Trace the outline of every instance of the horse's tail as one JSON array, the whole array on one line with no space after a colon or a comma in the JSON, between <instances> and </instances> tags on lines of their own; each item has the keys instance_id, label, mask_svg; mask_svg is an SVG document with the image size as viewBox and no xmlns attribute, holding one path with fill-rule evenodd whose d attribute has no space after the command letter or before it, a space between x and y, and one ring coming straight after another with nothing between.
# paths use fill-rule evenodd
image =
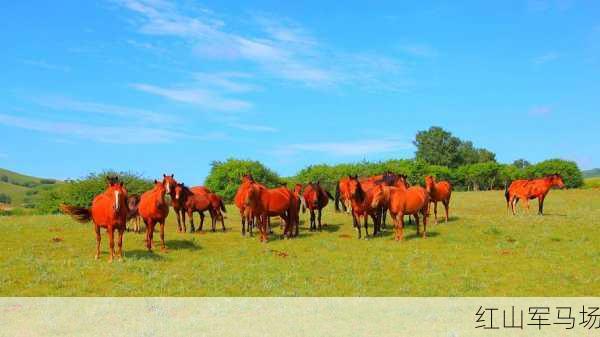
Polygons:
<instances>
[{"instance_id":1,"label":"horse's tail","mask_svg":"<svg viewBox=\"0 0 600 337\"><path fill-rule=\"evenodd\" d=\"M325 191L325 192L330 200L334 200L334 198L329 191Z\"/></svg>"},{"instance_id":2,"label":"horse's tail","mask_svg":"<svg viewBox=\"0 0 600 337\"><path fill-rule=\"evenodd\" d=\"M504 193L507 204L508 203L510 198L510 194L509 192L508 185L505 186L505 191Z\"/></svg>"},{"instance_id":3,"label":"horse's tail","mask_svg":"<svg viewBox=\"0 0 600 337\"><path fill-rule=\"evenodd\" d=\"M225 204L224 206L223 200L220 200L220 208L224 213L228 212L226 210Z\"/></svg>"},{"instance_id":4,"label":"horse's tail","mask_svg":"<svg viewBox=\"0 0 600 337\"><path fill-rule=\"evenodd\" d=\"M65 204L61 204L59 207L60 211L71 216L72 218L78 222L83 223L89 222L91 219L91 213L90 209L86 208L69 205Z\"/></svg>"},{"instance_id":5,"label":"horse's tail","mask_svg":"<svg viewBox=\"0 0 600 337\"><path fill-rule=\"evenodd\" d=\"M335 210L336 212L340 212L339 201L340 203L340 192L339 181L336 185L335 196L334 200L335 202Z\"/></svg>"}]
</instances>

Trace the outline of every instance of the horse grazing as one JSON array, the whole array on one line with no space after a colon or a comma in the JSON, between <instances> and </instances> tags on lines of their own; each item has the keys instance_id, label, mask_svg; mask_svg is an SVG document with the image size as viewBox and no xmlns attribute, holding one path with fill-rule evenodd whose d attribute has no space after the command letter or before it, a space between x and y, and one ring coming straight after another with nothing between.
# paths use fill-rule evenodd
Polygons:
<instances>
[{"instance_id":1,"label":"horse grazing","mask_svg":"<svg viewBox=\"0 0 600 337\"><path fill-rule=\"evenodd\" d=\"M334 200L333 196L327 191L320 186L320 182L315 183L309 182L304 191L302 195L304 201L302 209L303 213L307 210L305 209L308 208L310 212L310 231L318 230L321 231L322 223L321 219L322 215L322 209L327 206L329 199ZM318 221L318 227L316 226Z\"/></svg>"},{"instance_id":2,"label":"horse grazing","mask_svg":"<svg viewBox=\"0 0 600 337\"><path fill-rule=\"evenodd\" d=\"M143 220L146 226L146 246L149 251L152 251L152 247L154 230L156 224L160 225L161 250L166 251L166 248L164 240L164 233L165 219L167 218L169 211L169 206L166 201L165 198L166 191L169 185L155 180L154 182L154 186L151 190L144 192L141 196L138 209L139 213Z\"/></svg>"},{"instance_id":3,"label":"horse grazing","mask_svg":"<svg viewBox=\"0 0 600 337\"><path fill-rule=\"evenodd\" d=\"M356 227L358 232L358 238L361 239L361 234L360 221L362 216L364 220L365 235L368 236L368 217L370 216L374 223L374 230L373 235L379 234L379 224L382 204L376 204L372 203L372 192L375 186L374 187L366 191L356 175L349 177L349 192L352 211L353 223L354 227Z\"/></svg>"},{"instance_id":4,"label":"horse grazing","mask_svg":"<svg viewBox=\"0 0 600 337\"><path fill-rule=\"evenodd\" d=\"M510 207L514 216L516 213L515 208L519 199L523 199L526 208L529 210L529 200L538 198L538 214L543 216L543 206L545 198L549 191L553 187L564 188L565 186L562 176L556 173L547 176L543 178L526 180L516 180L511 183L510 186L505 189L505 196L507 203L507 212Z\"/></svg>"},{"instance_id":5,"label":"horse grazing","mask_svg":"<svg viewBox=\"0 0 600 337\"><path fill-rule=\"evenodd\" d=\"M96 236L96 251L95 258L98 259L100 254L100 245L101 241L100 228L105 228L108 234L110 251L109 261L112 262L114 255L114 230L118 230L118 247L117 256L123 259L122 244L123 233L126 228L128 210L127 203L127 192L123 185L115 176L108 179L108 185L105 191L94 198L90 208L86 208L63 204L60 205L60 209L63 213L68 214L77 221L85 224L91 220L94 224L94 229Z\"/></svg>"},{"instance_id":6,"label":"horse grazing","mask_svg":"<svg viewBox=\"0 0 600 337\"><path fill-rule=\"evenodd\" d=\"M445 209L445 222L448 223L449 213L449 206L452 190L452 185L447 181L442 181L436 182L434 177L430 176L425 176L425 185L426 189L429 193L430 197L430 202L434 203L434 216L435 224L438 224L437 217L437 204L439 200L444 205Z\"/></svg>"},{"instance_id":7,"label":"horse grazing","mask_svg":"<svg viewBox=\"0 0 600 337\"><path fill-rule=\"evenodd\" d=\"M258 218L258 227L261 235L260 242L266 242L268 238L268 225L269 217L274 216L280 216L283 220L285 224L283 234L284 237L291 237L295 228L298 224L298 216L300 201L291 190L283 187L268 189L259 184L253 182L248 185L245 202L245 213Z\"/></svg>"},{"instance_id":8,"label":"horse grazing","mask_svg":"<svg viewBox=\"0 0 600 337\"><path fill-rule=\"evenodd\" d=\"M246 201L248 197L248 191L251 185L254 184L261 188L266 188L265 186L255 182L251 174L246 174L242 177L242 181L235 195L234 200L235 205L239 209L240 213L242 229L242 235L246 236L245 235L246 231L246 223L248 226L248 231L252 236L252 229L255 215L245 208L247 208Z\"/></svg>"},{"instance_id":9,"label":"horse grazing","mask_svg":"<svg viewBox=\"0 0 600 337\"><path fill-rule=\"evenodd\" d=\"M132 195L129 195L127 199L128 210L127 217L127 221L128 223L133 221L133 230L135 233L139 233L141 229L140 226L140 217L138 211L138 207L140 199L140 196L136 194Z\"/></svg>"},{"instance_id":10,"label":"horse grazing","mask_svg":"<svg viewBox=\"0 0 600 337\"><path fill-rule=\"evenodd\" d=\"M422 236L426 238L427 224L427 219L429 212L429 194L426 189L419 186L415 186L407 188L399 187L391 187L380 185L373 189L372 207L376 207L382 204L387 205L389 211L394 221L395 229L395 239L400 242L403 238L404 215L413 215L417 228L417 237L420 233L419 222L419 212L423 217L423 232Z\"/></svg>"}]
</instances>

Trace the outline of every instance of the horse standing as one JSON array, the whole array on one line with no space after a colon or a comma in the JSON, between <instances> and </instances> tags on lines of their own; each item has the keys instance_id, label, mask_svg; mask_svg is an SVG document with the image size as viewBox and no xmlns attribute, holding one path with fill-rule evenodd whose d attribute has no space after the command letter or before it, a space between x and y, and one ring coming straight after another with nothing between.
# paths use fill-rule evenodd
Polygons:
<instances>
[{"instance_id":1,"label":"horse standing","mask_svg":"<svg viewBox=\"0 0 600 337\"><path fill-rule=\"evenodd\" d=\"M299 199L295 197L294 193L285 187L270 189L265 188L259 184L255 183L251 183L248 187L246 195L245 206L245 211L258 218L259 230L261 235L260 242L266 242L268 238L268 232L267 228L268 224L268 218L271 216L279 216L284 220L285 224L283 233L284 237L288 237L292 236L292 231L298 221Z\"/></svg>"},{"instance_id":2,"label":"horse standing","mask_svg":"<svg viewBox=\"0 0 600 337\"><path fill-rule=\"evenodd\" d=\"M351 212L350 189L350 177L345 177L340 179L336 185L335 196L335 208L336 212L340 212L340 203L344 212L348 214L352 213Z\"/></svg>"},{"instance_id":3,"label":"horse standing","mask_svg":"<svg viewBox=\"0 0 600 337\"><path fill-rule=\"evenodd\" d=\"M110 252L109 261L112 262L114 255L114 230L118 230L118 247L117 256L123 259L122 244L123 233L126 228L128 208L127 205L127 192L123 185L115 176L108 179L108 185L105 191L94 198L90 208L86 208L63 204L60 205L60 209L63 213L68 214L78 222L85 223L91 220L94 224L94 229L96 236L96 251L95 258L98 259L100 254L100 245L101 241L100 228L105 228L109 238L109 244Z\"/></svg>"},{"instance_id":4,"label":"horse standing","mask_svg":"<svg viewBox=\"0 0 600 337\"><path fill-rule=\"evenodd\" d=\"M239 209L240 213L242 229L242 235L245 236L246 230L246 223L248 227L248 231L252 236L252 230L254 219L257 215L252 214L249 209L247 210L246 201L248 197L248 191L253 184L259 188L267 189L264 185L255 182L251 174L246 174L242 177L242 181L235 195L234 200L235 205Z\"/></svg>"},{"instance_id":5,"label":"horse standing","mask_svg":"<svg viewBox=\"0 0 600 337\"><path fill-rule=\"evenodd\" d=\"M322 209L327 206L329 199L334 200L333 196L327 191L320 186L320 182L315 183L309 182L309 183L304 190L302 196L304 200L303 207L303 214L306 210L307 207L310 212L310 231L316 230L321 231L322 223L321 219L322 215Z\"/></svg>"},{"instance_id":6,"label":"horse standing","mask_svg":"<svg viewBox=\"0 0 600 337\"><path fill-rule=\"evenodd\" d=\"M434 205L434 216L435 224L439 223L438 222L437 217L437 204L439 200L444 205L445 209L445 221L447 224L449 217L449 206L452 190L452 185L448 181L444 181L436 182L434 177L430 176L425 176L425 186L430 196L430 200Z\"/></svg>"},{"instance_id":7,"label":"horse standing","mask_svg":"<svg viewBox=\"0 0 600 337\"><path fill-rule=\"evenodd\" d=\"M177 195L175 190L179 183L174 179L174 174L169 175L163 174L163 185L165 186L166 192L170 197L172 207L176 215L177 225L177 232L186 232L185 218L186 214L185 206L186 200L186 195Z\"/></svg>"},{"instance_id":8,"label":"horse standing","mask_svg":"<svg viewBox=\"0 0 600 337\"><path fill-rule=\"evenodd\" d=\"M516 180L511 183L510 186L505 189L505 196L507 203L507 212L510 207L514 216L516 213L515 208L519 199L523 199L525 206L529 211L529 200L538 198L538 214L543 216L543 206L545 198L552 187L564 188L565 186L562 176L556 173L547 176L543 178L526 180Z\"/></svg>"},{"instance_id":9,"label":"horse standing","mask_svg":"<svg viewBox=\"0 0 600 337\"><path fill-rule=\"evenodd\" d=\"M152 251L153 236L155 225L159 223L160 227L161 250L166 251L166 246L164 240L164 231L165 221L169 212L169 206L166 201L165 198L166 191L169 185L155 180L154 182L154 186L151 190L144 192L141 196L139 206L139 213L143 220L146 226L146 246L149 251Z\"/></svg>"},{"instance_id":10,"label":"horse standing","mask_svg":"<svg viewBox=\"0 0 600 337\"><path fill-rule=\"evenodd\" d=\"M140 200L140 196L136 194L128 196L127 200L128 210L127 217L127 221L128 223L133 221L133 230L135 233L139 233L141 229L140 226L140 217L138 211L138 205Z\"/></svg>"},{"instance_id":11,"label":"horse standing","mask_svg":"<svg viewBox=\"0 0 600 337\"><path fill-rule=\"evenodd\" d=\"M368 236L368 217L370 216L374 223L374 230L373 235L379 234L379 224L381 212L381 204L376 205L372 203L372 192L373 188L366 190L363 187L357 176L349 176L349 192L352 211L353 225L357 228L359 240L361 237L360 221L362 216L364 220L365 235Z\"/></svg>"},{"instance_id":12,"label":"horse standing","mask_svg":"<svg viewBox=\"0 0 600 337\"><path fill-rule=\"evenodd\" d=\"M422 235L425 239L427 230L427 219L429 212L429 195L426 189L419 186L414 186L407 189L402 187L391 187L380 185L373 190L372 207L378 206L382 203L386 204L394 221L395 229L395 239L400 242L403 238L404 215L412 215L415 219L417 230L417 236L420 234L419 213L423 216L423 231Z\"/></svg>"}]
</instances>

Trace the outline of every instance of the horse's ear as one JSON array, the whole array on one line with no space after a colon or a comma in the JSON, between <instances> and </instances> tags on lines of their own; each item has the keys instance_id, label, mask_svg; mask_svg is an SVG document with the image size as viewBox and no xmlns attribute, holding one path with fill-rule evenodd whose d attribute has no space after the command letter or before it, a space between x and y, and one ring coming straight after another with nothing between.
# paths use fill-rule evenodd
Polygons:
<instances>
[{"instance_id":1,"label":"horse's ear","mask_svg":"<svg viewBox=\"0 0 600 337\"><path fill-rule=\"evenodd\" d=\"M119 185L122 187L124 186L124 182L122 181L118 183L120 184Z\"/></svg>"},{"instance_id":2,"label":"horse's ear","mask_svg":"<svg viewBox=\"0 0 600 337\"><path fill-rule=\"evenodd\" d=\"M319 186L320 186L320 179L319 181L318 179L316 184Z\"/></svg>"},{"instance_id":3,"label":"horse's ear","mask_svg":"<svg viewBox=\"0 0 600 337\"><path fill-rule=\"evenodd\" d=\"M155 184L159 183L158 182L155 178L154 183Z\"/></svg>"},{"instance_id":4,"label":"horse's ear","mask_svg":"<svg viewBox=\"0 0 600 337\"><path fill-rule=\"evenodd\" d=\"M174 174L171 174L171 178L174 178Z\"/></svg>"}]
</instances>

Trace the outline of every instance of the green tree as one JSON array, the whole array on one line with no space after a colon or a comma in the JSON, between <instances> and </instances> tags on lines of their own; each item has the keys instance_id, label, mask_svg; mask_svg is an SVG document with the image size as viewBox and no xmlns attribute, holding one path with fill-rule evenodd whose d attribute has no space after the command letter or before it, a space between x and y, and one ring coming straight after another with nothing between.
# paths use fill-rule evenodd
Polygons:
<instances>
[{"instance_id":1,"label":"green tree","mask_svg":"<svg viewBox=\"0 0 600 337\"><path fill-rule=\"evenodd\" d=\"M427 130L418 132L413 143L417 149L415 156L416 160L425 162L429 164L439 165L451 167L457 167L460 161L459 148L462 145L460 139L454 136L449 132L439 127L434 126Z\"/></svg>"},{"instance_id":2,"label":"green tree","mask_svg":"<svg viewBox=\"0 0 600 337\"><path fill-rule=\"evenodd\" d=\"M232 202L236 192L241 182L241 179L244 174L251 174L255 180L269 187L275 187L285 182L275 172L269 169L258 161L242 160L231 158L223 162L214 160L211 164L211 170L205 181L206 186L221 196L227 202Z\"/></svg>"},{"instance_id":3,"label":"green tree","mask_svg":"<svg viewBox=\"0 0 600 337\"><path fill-rule=\"evenodd\" d=\"M0 193L0 203L9 204L10 204L12 200L10 196L9 195L4 193Z\"/></svg>"},{"instance_id":4,"label":"green tree","mask_svg":"<svg viewBox=\"0 0 600 337\"><path fill-rule=\"evenodd\" d=\"M530 162L526 160L521 158L514 161L512 165L520 169L524 169L530 166L531 166L531 164Z\"/></svg>"}]
</instances>

